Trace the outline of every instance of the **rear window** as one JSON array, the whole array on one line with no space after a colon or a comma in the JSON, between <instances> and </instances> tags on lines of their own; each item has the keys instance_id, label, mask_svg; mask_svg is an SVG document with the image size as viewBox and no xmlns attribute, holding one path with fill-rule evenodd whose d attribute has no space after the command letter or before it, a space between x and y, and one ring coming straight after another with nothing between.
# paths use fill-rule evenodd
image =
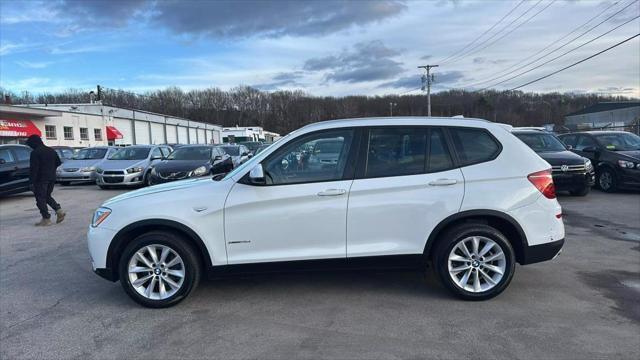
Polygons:
<instances>
[{"instance_id":1,"label":"rear window","mask_svg":"<svg viewBox=\"0 0 640 360\"><path fill-rule=\"evenodd\" d=\"M481 129L467 128L450 128L450 132L452 136L455 148L462 166L493 160L497 156L500 151L500 147L496 140L485 130Z\"/></svg>"}]
</instances>

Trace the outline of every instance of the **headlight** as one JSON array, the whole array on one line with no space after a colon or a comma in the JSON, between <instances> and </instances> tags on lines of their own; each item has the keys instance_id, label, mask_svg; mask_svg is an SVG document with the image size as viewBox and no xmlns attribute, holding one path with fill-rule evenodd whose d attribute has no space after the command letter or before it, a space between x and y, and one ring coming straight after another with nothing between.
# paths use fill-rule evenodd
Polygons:
<instances>
[{"instance_id":1,"label":"headlight","mask_svg":"<svg viewBox=\"0 0 640 360\"><path fill-rule=\"evenodd\" d=\"M97 169L96 167L96 171L98 174L102 174L103 173L103 169L102 169L98 167Z\"/></svg>"},{"instance_id":2,"label":"headlight","mask_svg":"<svg viewBox=\"0 0 640 360\"><path fill-rule=\"evenodd\" d=\"M141 167L134 167L126 169L127 173L132 174L130 173L135 173L143 171L143 168Z\"/></svg>"},{"instance_id":3,"label":"headlight","mask_svg":"<svg viewBox=\"0 0 640 360\"><path fill-rule=\"evenodd\" d=\"M618 165L623 168L634 168L635 166L636 165L632 162L623 160L618 160Z\"/></svg>"},{"instance_id":4,"label":"headlight","mask_svg":"<svg viewBox=\"0 0 640 360\"><path fill-rule=\"evenodd\" d=\"M101 207L96 210L93 216L91 227L96 227L102 223L110 214L111 213L111 209L103 207Z\"/></svg>"},{"instance_id":5,"label":"headlight","mask_svg":"<svg viewBox=\"0 0 640 360\"><path fill-rule=\"evenodd\" d=\"M207 172L207 170L205 166L201 166L190 172L189 176L202 176L206 174Z\"/></svg>"},{"instance_id":6,"label":"headlight","mask_svg":"<svg viewBox=\"0 0 640 360\"><path fill-rule=\"evenodd\" d=\"M585 168L587 171L591 171L593 168L591 161L588 159L586 159L585 162Z\"/></svg>"}]
</instances>

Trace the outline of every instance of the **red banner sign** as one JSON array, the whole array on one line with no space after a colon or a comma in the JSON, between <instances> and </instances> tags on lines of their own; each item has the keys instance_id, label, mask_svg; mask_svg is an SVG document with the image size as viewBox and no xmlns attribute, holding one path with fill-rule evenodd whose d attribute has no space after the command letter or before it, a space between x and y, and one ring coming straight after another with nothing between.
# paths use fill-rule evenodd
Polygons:
<instances>
[{"instance_id":1,"label":"red banner sign","mask_svg":"<svg viewBox=\"0 0 640 360\"><path fill-rule=\"evenodd\" d=\"M0 119L0 137L28 137L32 135L36 135L41 136L41 131L34 125L32 121L28 120L10 120Z\"/></svg>"}]
</instances>

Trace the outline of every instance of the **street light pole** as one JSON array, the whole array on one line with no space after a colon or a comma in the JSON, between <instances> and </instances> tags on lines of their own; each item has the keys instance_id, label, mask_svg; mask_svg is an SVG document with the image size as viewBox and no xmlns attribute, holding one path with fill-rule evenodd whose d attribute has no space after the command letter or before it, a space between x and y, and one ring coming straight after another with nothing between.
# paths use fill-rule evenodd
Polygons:
<instances>
[{"instance_id":1,"label":"street light pole","mask_svg":"<svg viewBox=\"0 0 640 360\"><path fill-rule=\"evenodd\" d=\"M398 103L391 102L389 103L390 117L394 116L393 115L393 107L398 105L396 104Z\"/></svg>"},{"instance_id":2,"label":"street light pole","mask_svg":"<svg viewBox=\"0 0 640 360\"><path fill-rule=\"evenodd\" d=\"M426 75L422 75L422 88L423 92L426 88L427 94L427 116L431 118L431 101L430 97L431 91L431 85L434 81L434 75L429 73L432 68L438 67L438 65L425 65L423 66L418 66L418 68L422 68L426 70Z\"/></svg>"}]
</instances>

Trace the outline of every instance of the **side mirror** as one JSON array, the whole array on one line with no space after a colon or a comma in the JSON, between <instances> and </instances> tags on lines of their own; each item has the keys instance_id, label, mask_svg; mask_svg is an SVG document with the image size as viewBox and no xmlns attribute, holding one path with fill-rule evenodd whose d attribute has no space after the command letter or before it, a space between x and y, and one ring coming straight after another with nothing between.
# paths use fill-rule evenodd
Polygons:
<instances>
[{"instance_id":1,"label":"side mirror","mask_svg":"<svg viewBox=\"0 0 640 360\"><path fill-rule=\"evenodd\" d=\"M593 153L597 152L597 148L593 146L590 146L583 148L582 152L589 152Z\"/></svg>"},{"instance_id":2,"label":"side mirror","mask_svg":"<svg viewBox=\"0 0 640 360\"><path fill-rule=\"evenodd\" d=\"M164 158L161 156L153 156L152 155L151 160L161 160Z\"/></svg>"},{"instance_id":3,"label":"side mirror","mask_svg":"<svg viewBox=\"0 0 640 360\"><path fill-rule=\"evenodd\" d=\"M265 179L264 171L262 165L258 164L250 171L249 175L249 179L251 183L258 184L264 184L266 180Z\"/></svg>"},{"instance_id":4,"label":"side mirror","mask_svg":"<svg viewBox=\"0 0 640 360\"><path fill-rule=\"evenodd\" d=\"M566 145L566 149L569 150L573 150L573 146L571 145Z\"/></svg>"},{"instance_id":5,"label":"side mirror","mask_svg":"<svg viewBox=\"0 0 640 360\"><path fill-rule=\"evenodd\" d=\"M218 155L214 157L214 161L217 161L222 160L222 156L220 155Z\"/></svg>"}]
</instances>

